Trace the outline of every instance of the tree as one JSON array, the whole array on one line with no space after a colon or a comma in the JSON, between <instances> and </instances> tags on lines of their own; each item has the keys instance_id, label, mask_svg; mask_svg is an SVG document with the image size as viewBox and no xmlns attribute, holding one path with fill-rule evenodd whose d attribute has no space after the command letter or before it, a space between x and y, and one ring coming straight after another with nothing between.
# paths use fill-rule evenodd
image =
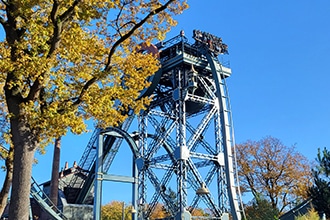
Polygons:
<instances>
[{"instance_id":1,"label":"tree","mask_svg":"<svg viewBox=\"0 0 330 220\"><path fill-rule=\"evenodd\" d=\"M277 208L281 213L287 207L296 203L298 199L302 199L307 197L307 190L311 183L311 174L308 160L302 155L296 151L294 146L290 147L283 145L279 139L270 136L257 141L248 141L242 144L236 145L238 168L242 190L242 192L250 191L255 199L262 195L268 200L274 209Z\"/></svg>"},{"instance_id":2,"label":"tree","mask_svg":"<svg viewBox=\"0 0 330 220\"><path fill-rule=\"evenodd\" d=\"M313 177L314 181L313 186L310 187L309 191L309 195L313 200L313 204L315 208L321 215L325 213L327 218L329 218L330 216L330 153L325 147L322 152L319 148L316 160L318 164L313 170L312 168Z\"/></svg>"},{"instance_id":3,"label":"tree","mask_svg":"<svg viewBox=\"0 0 330 220\"><path fill-rule=\"evenodd\" d=\"M278 219L279 212L278 209L273 207L271 203L267 200L261 197L256 197L258 198L254 198L250 203L250 204L245 205L245 208L246 220L266 220L264 219L270 220L274 220Z\"/></svg>"},{"instance_id":4,"label":"tree","mask_svg":"<svg viewBox=\"0 0 330 220\"><path fill-rule=\"evenodd\" d=\"M198 217L205 216L209 216L209 214L205 212L202 208L195 208L191 213L192 216L200 216Z\"/></svg>"},{"instance_id":5,"label":"tree","mask_svg":"<svg viewBox=\"0 0 330 220\"><path fill-rule=\"evenodd\" d=\"M312 208L304 215L300 215L297 217L295 217L295 220L320 220L320 218L317 212L314 208Z\"/></svg>"},{"instance_id":6,"label":"tree","mask_svg":"<svg viewBox=\"0 0 330 220\"><path fill-rule=\"evenodd\" d=\"M159 203L157 203L151 214L149 218L152 219L160 219L164 218L168 216L164 209L164 205Z\"/></svg>"},{"instance_id":7,"label":"tree","mask_svg":"<svg viewBox=\"0 0 330 220\"><path fill-rule=\"evenodd\" d=\"M0 107L2 135L10 138L7 144L11 156L7 157L7 174L5 186L11 181L10 175L13 175L9 214L11 219L28 219L30 184L33 157L37 149L41 149L55 139L66 134L68 129L76 135L86 131L85 120L93 118L100 127L115 126L121 123L127 116L129 112L137 113L149 102L147 97L138 99L140 91L148 85L146 78L151 75L159 68L157 59L152 54L136 52L140 49L139 43L144 42L149 45L153 39L163 40L170 27L176 24L173 16L182 12L187 6L185 0L157 0L153 1L113 0L90 1L86 0L1 0L0 5L0 23L5 31L6 38L0 44L0 88ZM2 199L7 196L7 188L3 187L4 192Z\"/></svg>"},{"instance_id":8,"label":"tree","mask_svg":"<svg viewBox=\"0 0 330 220\"><path fill-rule=\"evenodd\" d=\"M101 219L104 220L122 219L124 213L124 219L127 220L131 220L132 218L132 206L125 206L125 203L117 201L113 201L101 207Z\"/></svg>"}]
</instances>

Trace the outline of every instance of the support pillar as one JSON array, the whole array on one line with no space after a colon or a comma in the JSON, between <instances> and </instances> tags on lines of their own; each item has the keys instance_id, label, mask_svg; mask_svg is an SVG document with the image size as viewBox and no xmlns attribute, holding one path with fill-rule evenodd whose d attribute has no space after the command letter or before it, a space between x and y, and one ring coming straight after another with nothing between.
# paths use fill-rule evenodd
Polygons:
<instances>
[{"instance_id":1,"label":"support pillar","mask_svg":"<svg viewBox=\"0 0 330 220\"><path fill-rule=\"evenodd\" d=\"M93 219L96 220L100 220L101 218L101 209L102 193L103 165L103 136L101 132L98 137L97 152L96 164L95 169L95 183L94 188L95 186L94 208Z\"/></svg>"}]
</instances>

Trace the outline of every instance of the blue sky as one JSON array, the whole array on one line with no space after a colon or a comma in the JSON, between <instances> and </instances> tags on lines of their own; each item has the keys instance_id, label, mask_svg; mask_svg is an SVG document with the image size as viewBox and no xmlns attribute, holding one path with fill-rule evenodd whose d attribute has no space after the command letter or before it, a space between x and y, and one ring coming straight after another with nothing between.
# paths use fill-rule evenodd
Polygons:
<instances>
[{"instance_id":1,"label":"blue sky","mask_svg":"<svg viewBox=\"0 0 330 220\"><path fill-rule=\"evenodd\" d=\"M317 148L329 147L330 139L330 106L329 102L330 92L329 88L330 76L330 1L324 0L279 1L211 0L206 1L193 0L189 1L190 8L177 18L178 26L174 28L168 36L168 39L179 34L180 30L184 30L189 40L193 42L191 37L193 29L197 29L211 33L222 38L229 47L229 55L225 58L229 60L233 74L227 80L230 96L235 129L236 143L241 143L249 139L254 140L259 140L264 137L270 135L279 139L286 145L290 146L295 144L297 150L311 160L315 159L317 152ZM62 152L61 163L63 167L66 160L71 164L74 160L79 161L91 134L77 136L66 135L62 141ZM52 145L45 156L36 155L40 162L33 167L33 175L39 183L49 180L51 173ZM3 38L3 30L0 28L0 37Z\"/></svg>"}]
</instances>

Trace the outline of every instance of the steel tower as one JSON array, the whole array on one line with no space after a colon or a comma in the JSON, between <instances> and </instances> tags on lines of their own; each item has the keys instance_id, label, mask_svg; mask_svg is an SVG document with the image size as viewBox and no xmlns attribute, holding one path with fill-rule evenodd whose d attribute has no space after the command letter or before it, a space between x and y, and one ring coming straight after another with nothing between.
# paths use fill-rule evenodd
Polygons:
<instances>
[{"instance_id":1,"label":"steel tower","mask_svg":"<svg viewBox=\"0 0 330 220\"><path fill-rule=\"evenodd\" d=\"M133 115L126 120L121 127L107 129L103 131L96 131L90 141L79 165L86 170L96 170L96 175L89 173L76 202L84 203L95 181L95 194L94 203L97 214L99 210L103 179L132 183L132 203L134 211L132 215L133 219L148 219L158 203L164 204L167 212L172 218L177 220L194 218L190 214L198 208L208 209L212 215L211 219L228 219L230 214L234 220L241 220L243 213L236 170L233 127L228 93L225 81L231 74L231 69L219 62L218 57L227 53L227 45L223 44L222 39L207 33L196 30L193 33L194 43L189 43L183 32L178 36L145 49L158 55L162 66L150 79L151 85L141 93L142 97L149 96L152 100L151 105L137 116ZM132 177L111 176L106 174L123 142L128 143L133 155ZM74 180L71 185L75 186Z\"/></svg>"}]
</instances>

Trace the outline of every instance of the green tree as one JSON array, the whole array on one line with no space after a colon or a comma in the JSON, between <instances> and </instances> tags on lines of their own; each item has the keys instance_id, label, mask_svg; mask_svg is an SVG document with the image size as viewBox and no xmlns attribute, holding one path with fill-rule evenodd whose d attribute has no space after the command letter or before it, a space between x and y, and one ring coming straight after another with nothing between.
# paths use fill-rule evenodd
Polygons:
<instances>
[{"instance_id":1,"label":"green tree","mask_svg":"<svg viewBox=\"0 0 330 220\"><path fill-rule=\"evenodd\" d=\"M281 213L286 207L293 205L300 199L307 198L307 191L311 184L311 175L309 162L305 157L295 150L294 146L290 147L283 145L279 139L270 136L257 141L248 141L242 144L236 146L238 169L240 180L240 184L242 188L242 192L251 192L256 200L260 195L264 195L264 199L268 200L274 209L278 209Z\"/></svg>"},{"instance_id":2,"label":"green tree","mask_svg":"<svg viewBox=\"0 0 330 220\"><path fill-rule=\"evenodd\" d=\"M316 157L317 165L313 170L312 168L312 170L314 182L312 187L309 190L309 195L313 200L313 204L316 210L321 214L325 213L328 219L329 217L330 219L330 153L325 147L322 152L319 148L318 150L317 159Z\"/></svg>"},{"instance_id":3,"label":"green tree","mask_svg":"<svg viewBox=\"0 0 330 220\"><path fill-rule=\"evenodd\" d=\"M137 53L140 43L145 41L148 46L153 39L163 40L170 27L176 24L173 18L187 7L185 0L143 0L139 1L129 0L100 0L96 1L82 0L1 0L0 5L0 23L5 31L5 39L0 42L0 97L1 133L9 148L8 156L6 161L7 171L6 179L0 195L1 211L9 191L12 178L12 186L9 213L11 219L27 219L29 214L29 202L30 184L33 158L37 149L41 149L53 140L62 136L69 130L77 135L86 131L85 119L93 118L101 127L115 126L122 122L130 111L137 113L148 103L148 98L137 99L141 90L148 86L147 77L151 75L159 68L157 60L153 54Z\"/></svg>"},{"instance_id":4,"label":"green tree","mask_svg":"<svg viewBox=\"0 0 330 220\"><path fill-rule=\"evenodd\" d=\"M278 219L279 214L279 210L278 209L273 207L271 203L266 199L258 197L257 197L250 202L250 203L245 205L245 209L246 219L249 220L274 220Z\"/></svg>"}]
</instances>

